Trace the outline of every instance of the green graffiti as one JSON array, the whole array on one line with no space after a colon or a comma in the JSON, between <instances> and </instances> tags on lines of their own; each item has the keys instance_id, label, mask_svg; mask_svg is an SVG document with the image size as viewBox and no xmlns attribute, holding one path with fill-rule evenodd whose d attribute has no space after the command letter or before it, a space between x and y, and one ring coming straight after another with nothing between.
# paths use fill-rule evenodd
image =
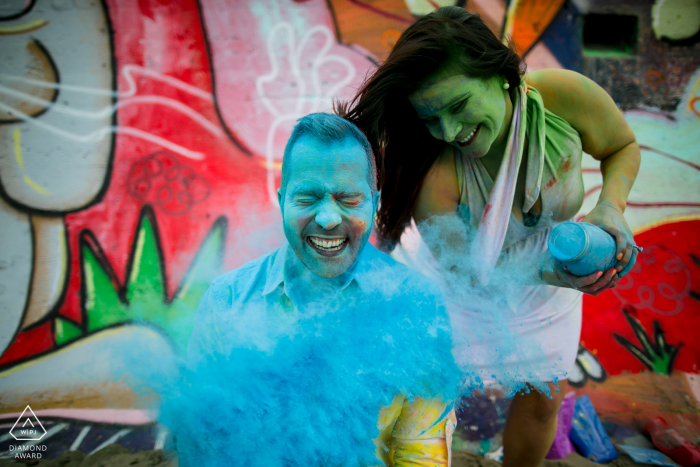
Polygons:
<instances>
[{"instance_id":1,"label":"green graffiti","mask_svg":"<svg viewBox=\"0 0 700 467\"><path fill-rule=\"evenodd\" d=\"M55 341L58 346L71 342L81 336L82 336L83 332L79 326L72 322L62 318L56 318L54 325Z\"/></svg>"},{"instance_id":2,"label":"green graffiti","mask_svg":"<svg viewBox=\"0 0 700 467\"><path fill-rule=\"evenodd\" d=\"M166 273L154 216L150 208L144 208L138 225L127 272L127 279L123 287L119 287L112 269L96 241L81 241L85 327L88 334L107 327L128 322L140 322L160 328L172 339L178 351L185 352L193 323L194 312L202 296L215 277L221 274L223 252L226 234L226 221L223 217L216 221L200 247L179 288L169 300L166 288Z\"/></svg>"},{"instance_id":3,"label":"green graffiti","mask_svg":"<svg viewBox=\"0 0 700 467\"><path fill-rule=\"evenodd\" d=\"M674 361L682 345L682 342L676 346L667 343L665 335L658 321L653 321L653 338L649 336L639 321L632 316L628 310L623 309L623 312L634 333L641 345L641 348L634 345L630 341L615 333L613 335L617 342L630 352L644 365L650 370L656 373L668 375L672 373Z\"/></svg>"}]
</instances>

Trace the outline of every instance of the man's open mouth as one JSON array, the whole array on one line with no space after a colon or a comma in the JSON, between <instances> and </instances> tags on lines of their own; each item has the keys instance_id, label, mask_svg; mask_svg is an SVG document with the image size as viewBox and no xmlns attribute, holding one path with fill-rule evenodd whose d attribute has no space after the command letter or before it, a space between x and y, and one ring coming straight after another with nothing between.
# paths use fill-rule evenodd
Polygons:
<instances>
[{"instance_id":1,"label":"man's open mouth","mask_svg":"<svg viewBox=\"0 0 700 467\"><path fill-rule=\"evenodd\" d=\"M307 243L313 248L321 254L327 256L337 254L347 246L348 240L346 237L330 237L308 236L307 239Z\"/></svg>"}]
</instances>

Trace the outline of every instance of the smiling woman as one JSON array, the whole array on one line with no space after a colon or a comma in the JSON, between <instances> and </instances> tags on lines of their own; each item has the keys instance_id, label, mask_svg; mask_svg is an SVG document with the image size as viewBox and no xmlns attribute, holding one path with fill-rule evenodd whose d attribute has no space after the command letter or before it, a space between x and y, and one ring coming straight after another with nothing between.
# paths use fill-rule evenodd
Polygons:
<instances>
[{"instance_id":1,"label":"smiling woman","mask_svg":"<svg viewBox=\"0 0 700 467\"><path fill-rule=\"evenodd\" d=\"M517 392L504 431L504 466L539 466L553 440L557 412L576 356L581 323L581 292L597 295L611 287L632 268L636 259L633 237L622 215L639 166L639 150L633 135L611 98L598 85L575 73L561 70L544 70L526 75L518 54L497 39L479 17L456 7L443 7L417 21L402 34L388 58L367 81L351 103L338 106L337 112L358 125L367 135L379 159L381 200L377 218L378 234L393 255L441 282L449 302L458 358L481 381L508 385L516 391L527 385L550 390ZM585 277L572 276L554 264L546 248L547 237L555 223L570 220L581 207L584 196L581 163L584 151L600 161L605 184L596 208L583 220L599 226L616 238L616 264L607 271L597 271ZM407 248L409 242L427 247Z\"/></svg>"},{"instance_id":2,"label":"smiling woman","mask_svg":"<svg viewBox=\"0 0 700 467\"><path fill-rule=\"evenodd\" d=\"M476 158L484 156L488 150L495 151L502 149L492 143L497 140L503 141L508 127L507 123L512 113L512 105L509 99L503 98L509 94L503 87L503 79L497 76L486 79L470 78L456 70L448 67L427 80L407 98L427 128L433 138L444 141L462 150L465 155Z\"/></svg>"},{"instance_id":3,"label":"smiling woman","mask_svg":"<svg viewBox=\"0 0 700 467\"><path fill-rule=\"evenodd\" d=\"M427 108L428 112L418 116L427 120L416 119L416 110L406 97L417 90L417 83L425 83L438 70L459 70L464 78L468 76L474 83L500 76L508 82L510 87L518 86L525 69L520 57L512 50L501 43L476 15L469 15L465 10L455 7L454 11L469 16L464 22L474 27L455 28L452 20L437 13L450 10L443 8L415 23L404 32L386 61L365 84L351 105L339 105L338 113L352 121L364 130L378 159L382 200L377 216L378 227L389 249L396 244L405 228L411 221L411 210L417 199L419 186L442 150L441 138L436 138L436 132L444 130L438 116L430 114L430 110L441 110L445 112L455 112L463 109L471 97L468 93L473 89L463 89L463 94L453 94L444 109ZM446 137L454 140L458 135L463 140L476 126L464 128L457 134L455 126L449 126ZM436 105L435 96L427 96L428 107ZM469 108L477 108L473 99ZM412 135L408 139L398 135Z\"/></svg>"}]
</instances>

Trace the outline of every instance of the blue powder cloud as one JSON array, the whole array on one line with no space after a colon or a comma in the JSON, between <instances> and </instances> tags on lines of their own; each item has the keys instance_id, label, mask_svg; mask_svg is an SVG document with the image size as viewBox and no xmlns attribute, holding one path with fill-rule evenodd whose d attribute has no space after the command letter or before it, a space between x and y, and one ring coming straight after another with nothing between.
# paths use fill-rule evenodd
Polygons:
<instances>
[{"instance_id":1,"label":"blue powder cloud","mask_svg":"<svg viewBox=\"0 0 700 467\"><path fill-rule=\"evenodd\" d=\"M184 378L174 387L161 387L164 395L160 419L174 434L180 465L285 466L363 466L380 464L373 441L378 435L378 417L381 406L388 406L396 394L455 400L462 375L452 358L449 322L445 313L426 312L420 307L387 306L370 294L369 301L376 300L375 308L359 303L326 304L315 310L305 310L292 327L260 326L255 333L238 333L235 310L226 318L218 317L218 329L223 330L222 341L230 345L224 354L210 354L198 359L196 367L184 370ZM383 276L374 278L377 287L407 294L420 306L424 284L413 284L404 278ZM247 322L245 327L255 327L255 323Z\"/></svg>"},{"instance_id":2,"label":"blue powder cloud","mask_svg":"<svg viewBox=\"0 0 700 467\"><path fill-rule=\"evenodd\" d=\"M312 465L341 466L379 465L373 440L379 434L377 425L380 408L390 404L396 394L458 400L458 391L467 396L483 386L473 365L474 348L469 345L470 338L494 334L501 343L497 350L504 359L509 355L529 356L526 360L539 360L543 357L542 344L512 333L505 326L510 310L509 301L518 299L519 288L532 266L526 261L518 261L517 266L495 271L493 288L481 289L471 287L465 277L457 274L448 277L449 299L477 307L489 318L451 326L445 312L439 315L420 312L420 307L410 309L378 306L367 308L348 303L308 310L293 325L283 321L267 322L253 314L243 319L234 312L213 318L212 323L196 319L195 326L212 326L215 321L227 346L225 354L215 354L199 359L196 368L187 368L186 362L180 362L180 377L163 376L157 355L144 355L135 348L129 376L135 387L158 392L161 400L159 421L172 430L180 465L307 466ZM379 274L371 280L385 295L406 294L417 304L423 300L424 280L413 283L400 274ZM509 375L505 368L491 379L513 391L523 388L523 374ZM450 252L458 263L465 259L458 252Z\"/></svg>"}]
</instances>

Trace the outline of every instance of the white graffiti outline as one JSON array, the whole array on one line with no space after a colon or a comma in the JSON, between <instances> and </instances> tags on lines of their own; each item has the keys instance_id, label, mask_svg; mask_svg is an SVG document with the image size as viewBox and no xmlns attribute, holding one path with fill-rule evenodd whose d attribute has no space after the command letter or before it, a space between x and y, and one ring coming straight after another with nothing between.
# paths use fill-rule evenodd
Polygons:
<instances>
[{"instance_id":1,"label":"white graffiti outline","mask_svg":"<svg viewBox=\"0 0 700 467\"><path fill-rule=\"evenodd\" d=\"M133 75L134 72L142 74L158 81L162 81L173 87L208 101L213 102L213 98L212 94L208 92L177 79L143 67L135 65L124 65L121 73L127 83L127 90L123 92L108 90L101 88L94 88L55 83L2 73L0 73L0 77L12 80L17 80L38 86L55 89L61 89L99 95L108 95L118 97L130 97L136 95L137 87Z\"/></svg>"},{"instance_id":2,"label":"white graffiti outline","mask_svg":"<svg viewBox=\"0 0 700 467\"><path fill-rule=\"evenodd\" d=\"M121 73L127 83L127 89L123 92L49 82L0 73L0 77L10 81L20 81L41 87L97 95L110 95L121 99L114 105L95 111L87 111L74 109L62 104L53 104L50 111L86 118L96 118L111 115L119 108L127 105L149 103L168 107L187 116L212 134L222 137L223 133L221 128L190 107L174 99L158 96L135 96L137 87L133 74L139 73L159 81L163 81L173 87L210 102L214 102L212 94L176 79L136 65L125 65ZM159 145L185 157L200 161L205 157L203 153L185 148L166 139L136 128L121 126L104 127L86 135L78 135L55 127L0 102L0 109L19 116L22 120L68 139L83 142L98 140L113 132L133 136ZM21 98L37 104L48 106L52 102L0 85L0 93Z\"/></svg>"},{"instance_id":3,"label":"white graffiti outline","mask_svg":"<svg viewBox=\"0 0 700 467\"><path fill-rule=\"evenodd\" d=\"M101 128L85 135L77 135L58 128L10 107L0 102L0 109L9 112L11 111L20 116L22 120L60 136L80 142L90 142L100 140L110 133L122 133L142 139L164 147L183 156L196 160L200 160L204 159L204 154L200 152L190 150L160 137L139 129L128 127L111 126Z\"/></svg>"},{"instance_id":4,"label":"white graffiti outline","mask_svg":"<svg viewBox=\"0 0 700 467\"><path fill-rule=\"evenodd\" d=\"M294 32L292 25L286 22L279 22L271 29L267 39L267 52L271 67L270 72L257 78L255 84L257 93L263 105L274 117L268 129L266 140L265 153L267 173L267 189L270 200L274 205L278 202L274 182L274 137L279 125L285 122L295 120L307 113L315 112L321 104L330 104L334 95L344 87L352 82L356 75L355 67L350 60L338 55L327 54L335 43L335 39L330 29L323 25L317 25L311 28L303 35L297 48ZM265 92L264 85L272 82L279 77L280 73L276 43L277 35L286 36L290 53L288 58L293 77L298 86L297 96L294 103L294 111L285 114L273 105L272 101ZM309 96L306 92L307 85L301 71L301 55L310 40L316 34L320 34L324 37L325 42L312 61L310 81L313 89L313 94ZM347 71L346 77L323 93L322 91L319 70L322 65L332 62L343 65ZM305 110L307 102L311 106Z\"/></svg>"},{"instance_id":5,"label":"white graffiti outline","mask_svg":"<svg viewBox=\"0 0 700 467\"><path fill-rule=\"evenodd\" d=\"M214 124L201 114L190 107L177 100L169 98L157 96L138 96L120 99L116 104L95 111L74 109L64 104L54 103L48 100L39 98L17 90L0 85L0 93L21 99L45 107L51 106L51 112L86 118L102 118L110 115L118 109L127 105L136 104L153 104L166 106L187 116L204 128L215 135L222 136L223 132L220 127Z\"/></svg>"}]
</instances>

